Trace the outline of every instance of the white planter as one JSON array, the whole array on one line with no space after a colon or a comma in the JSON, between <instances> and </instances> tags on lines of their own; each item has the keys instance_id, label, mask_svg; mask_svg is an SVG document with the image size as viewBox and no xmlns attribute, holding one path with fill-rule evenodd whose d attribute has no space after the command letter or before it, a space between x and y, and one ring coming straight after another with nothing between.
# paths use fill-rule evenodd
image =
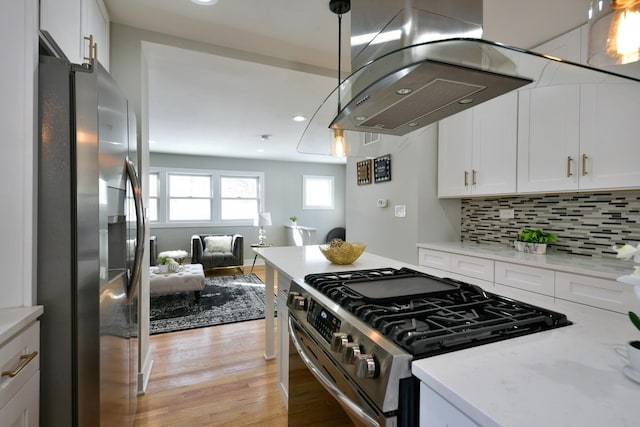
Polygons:
<instances>
[{"instance_id":1,"label":"white planter","mask_svg":"<svg viewBox=\"0 0 640 427\"><path fill-rule=\"evenodd\" d=\"M546 254L547 244L543 243L532 243L519 241L515 241L514 244L515 249L521 252L537 254Z\"/></svg>"}]
</instances>

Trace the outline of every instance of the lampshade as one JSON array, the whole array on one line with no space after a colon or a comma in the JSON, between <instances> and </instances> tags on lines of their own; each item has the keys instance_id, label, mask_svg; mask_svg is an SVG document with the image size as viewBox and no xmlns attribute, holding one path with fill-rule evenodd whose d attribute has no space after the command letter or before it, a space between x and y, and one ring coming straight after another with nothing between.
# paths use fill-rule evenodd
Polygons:
<instances>
[{"instance_id":1,"label":"lampshade","mask_svg":"<svg viewBox=\"0 0 640 427\"><path fill-rule=\"evenodd\" d=\"M592 0L589 12L590 27L589 32L589 42L588 63L597 66L606 66L626 64L639 61L640 57L640 0Z\"/></svg>"},{"instance_id":2,"label":"lampshade","mask_svg":"<svg viewBox=\"0 0 640 427\"><path fill-rule=\"evenodd\" d=\"M254 221L253 225L262 227L266 226L270 226L272 225L271 214L268 212L263 212L258 214L254 217Z\"/></svg>"}]
</instances>

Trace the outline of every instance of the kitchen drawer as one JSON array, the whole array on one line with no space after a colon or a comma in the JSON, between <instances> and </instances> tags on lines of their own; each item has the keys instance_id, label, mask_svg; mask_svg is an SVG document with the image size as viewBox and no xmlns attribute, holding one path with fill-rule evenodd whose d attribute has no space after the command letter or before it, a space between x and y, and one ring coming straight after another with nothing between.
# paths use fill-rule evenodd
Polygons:
<instances>
[{"instance_id":1,"label":"kitchen drawer","mask_svg":"<svg viewBox=\"0 0 640 427\"><path fill-rule=\"evenodd\" d=\"M510 286L545 295L554 296L555 273L551 270L501 262L495 262L495 282L499 284Z\"/></svg>"},{"instance_id":2,"label":"kitchen drawer","mask_svg":"<svg viewBox=\"0 0 640 427\"><path fill-rule=\"evenodd\" d=\"M633 309L633 305L636 301L632 287L616 281L574 274L556 272L556 298L563 299L596 307L610 310L625 314L629 311Z\"/></svg>"},{"instance_id":3,"label":"kitchen drawer","mask_svg":"<svg viewBox=\"0 0 640 427\"><path fill-rule=\"evenodd\" d=\"M419 265L449 272L451 268L451 259L452 255L451 253L419 248L418 254L419 258L418 263Z\"/></svg>"},{"instance_id":4,"label":"kitchen drawer","mask_svg":"<svg viewBox=\"0 0 640 427\"><path fill-rule=\"evenodd\" d=\"M454 273L483 280L490 282L494 282L494 261L489 259L466 256L463 255L451 254L451 272Z\"/></svg>"},{"instance_id":5,"label":"kitchen drawer","mask_svg":"<svg viewBox=\"0 0 640 427\"><path fill-rule=\"evenodd\" d=\"M2 372L9 371L15 371L20 365L28 360L27 358L35 352L36 354L24 367L18 374L13 377L7 375L3 375L0 380L0 409L15 395L16 395L27 382L39 369L39 322L35 322L6 342L0 348L0 369Z\"/></svg>"}]
</instances>

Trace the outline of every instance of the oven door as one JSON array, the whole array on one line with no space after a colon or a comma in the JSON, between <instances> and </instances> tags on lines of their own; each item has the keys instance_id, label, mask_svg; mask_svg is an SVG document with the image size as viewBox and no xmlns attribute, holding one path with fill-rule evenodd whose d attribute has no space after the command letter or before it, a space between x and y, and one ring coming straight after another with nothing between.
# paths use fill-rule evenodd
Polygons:
<instances>
[{"instance_id":1,"label":"oven door","mask_svg":"<svg viewBox=\"0 0 640 427\"><path fill-rule=\"evenodd\" d=\"M289 355L289 397L288 414L290 427L315 425L332 426L350 426L387 427L396 426L396 416L387 418L371 405L361 393L358 388L315 340L293 317L289 315L290 350Z\"/></svg>"}]
</instances>

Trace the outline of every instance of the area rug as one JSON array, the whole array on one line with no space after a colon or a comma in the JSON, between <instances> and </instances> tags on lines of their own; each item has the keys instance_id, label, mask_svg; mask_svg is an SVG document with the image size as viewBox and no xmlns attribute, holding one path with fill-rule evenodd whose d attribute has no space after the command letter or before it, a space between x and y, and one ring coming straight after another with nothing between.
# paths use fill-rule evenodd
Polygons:
<instances>
[{"instance_id":1,"label":"area rug","mask_svg":"<svg viewBox=\"0 0 640 427\"><path fill-rule=\"evenodd\" d=\"M206 277L204 289L199 300L195 299L194 292L189 292L166 295L152 296L150 300L150 334L155 334L197 328L264 318L265 314L265 286L254 273L224 276Z\"/></svg>"}]
</instances>

